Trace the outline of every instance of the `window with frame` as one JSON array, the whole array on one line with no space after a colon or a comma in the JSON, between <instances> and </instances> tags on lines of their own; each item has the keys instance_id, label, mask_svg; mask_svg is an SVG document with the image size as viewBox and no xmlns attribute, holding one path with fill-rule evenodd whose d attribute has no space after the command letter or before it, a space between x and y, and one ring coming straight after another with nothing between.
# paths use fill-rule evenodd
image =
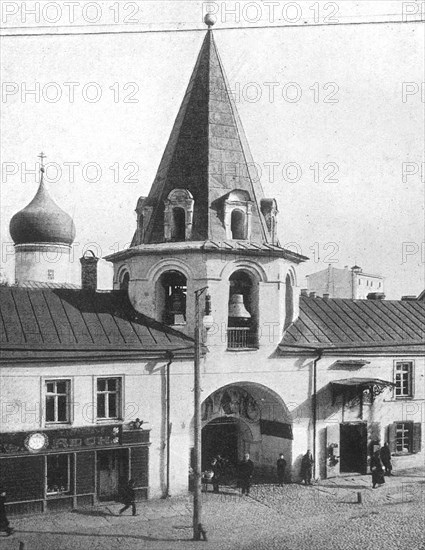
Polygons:
<instances>
[{"instance_id":1,"label":"window with frame","mask_svg":"<svg viewBox=\"0 0 425 550\"><path fill-rule=\"evenodd\" d=\"M50 281L54 281L55 279L55 271L53 269L49 269L48 272L48 280Z\"/></svg>"},{"instance_id":2,"label":"window with frame","mask_svg":"<svg viewBox=\"0 0 425 550\"><path fill-rule=\"evenodd\" d=\"M121 378L97 378L97 419L115 419L119 418L120 414Z\"/></svg>"},{"instance_id":3,"label":"window with frame","mask_svg":"<svg viewBox=\"0 0 425 550\"><path fill-rule=\"evenodd\" d=\"M45 419L46 423L65 423L70 421L70 380L47 380L45 383L46 394L45 395Z\"/></svg>"},{"instance_id":4,"label":"window with frame","mask_svg":"<svg viewBox=\"0 0 425 550\"><path fill-rule=\"evenodd\" d=\"M46 492L47 495L52 495L68 493L70 490L70 454L61 454L57 455L47 455Z\"/></svg>"},{"instance_id":5,"label":"window with frame","mask_svg":"<svg viewBox=\"0 0 425 550\"><path fill-rule=\"evenodd\" d=\"M397 362L395 365L395 397L397 398L412 397L413 393L413 362Z\"/></svg>"},{"instance_id":6,"label":"window with frame","mask_svg":"<svg viewBox=\"0 0 425 550\"><path fill-rule=\"evenodd\" d=\"M422 427L420 422L405 422L395 422L388 426L388 441L391 452L397 454L410 454L420 452L422 439Z\"/></svg>"}]
</instances>

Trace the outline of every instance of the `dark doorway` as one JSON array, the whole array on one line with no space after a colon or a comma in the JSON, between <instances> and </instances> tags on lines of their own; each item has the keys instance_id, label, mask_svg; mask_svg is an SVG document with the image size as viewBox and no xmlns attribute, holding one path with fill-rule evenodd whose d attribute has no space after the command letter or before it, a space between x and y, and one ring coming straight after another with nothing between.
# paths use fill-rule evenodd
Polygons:
<instances>
[{"instance_id":1,"label":"dark doorway","mask_svg":"<svg viewBox=\"0 0 425 550\"><path fill-rule=\"evenodd\" d=\"M367 428L365 423L348 423L340 425L340 472L342 473L355 472L365 474L367 469Z\"/></svg>"},{"instance_id":2,"label":"dark doorway","mask_svg":"<svg viewBox=\"0 0 425 550\"><path fill-rule=\"evenodd\" d=\"M97 451L98 498L102 501L107 501L118 500L125 484L128 480L128 453L126 448L119 450Z\"/></svg>"},{"instance_id":3,"label":"dark doorway","mask_svg":"<svg viewBox=\"0 0 425 550\"><path fill-rule=\"evenodd\" d=\"M207 469L212 458L218 455L230 462L231 464L236 465L238 461L238 437L237 422L224 418L219 418L212 421L205 426L202 431L202 468Z\"/></svg>"}]
</instances>

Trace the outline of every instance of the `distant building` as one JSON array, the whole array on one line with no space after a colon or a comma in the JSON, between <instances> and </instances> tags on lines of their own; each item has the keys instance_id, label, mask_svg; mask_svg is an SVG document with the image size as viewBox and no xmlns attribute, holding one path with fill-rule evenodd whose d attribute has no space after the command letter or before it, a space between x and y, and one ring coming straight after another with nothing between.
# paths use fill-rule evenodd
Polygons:
<instances>
[{"instance_id":1,"label":"distant building","mask_svg":"<svg viewBox=\"0 0 425 550\"><path fill-rule=\"evenodd\" d=\"M330 298L354 299L367 299L369 294L382 294L383 298L384 288L384 277L363 272L362 268L356 265L349 269L347 265L344 269L335 268L330 264L327 269L308 275L307 274L308 291L316 293L317 296L329 295Z\"/></svg>"}]
</instances>

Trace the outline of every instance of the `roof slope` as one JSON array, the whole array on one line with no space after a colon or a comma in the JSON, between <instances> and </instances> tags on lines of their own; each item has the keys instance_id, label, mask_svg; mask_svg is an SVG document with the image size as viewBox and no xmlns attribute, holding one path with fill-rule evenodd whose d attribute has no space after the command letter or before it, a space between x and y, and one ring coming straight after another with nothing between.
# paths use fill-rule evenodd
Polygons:
<instances>
[{"instance_id":1,"label":"roof slope","mask_svg":"<svg viewBox=\"0 0 425 550\"><path fill-rule=\"evenodd\" d=\"M31 289L7 287L0 287L0 323L1 361L37 359L42 358L76 360L82 357L87 357L108 360L121 356L126 357L149 353L159 354L169 351L193 354L193 341L183 334L137 312L132 306L125 292L117 291L104 293L67 289Z\"/></svg>"},{"instance_id":2,"label":"roof slope","mask_svg":"<svg viewBox=\"0 0 425 550\"><path fill-rule=\"evenodd\" d=\"M279 348L285 351L302 348L319 349L350 349L359 348L373 350L408 349L425 353L425 303L414 301L359 300L343 299L328 299L300 297L300 314L298 318L288 329L285 333Z\"/></svg>"},{"instance_id":3,"label":"roof slope","mask_svg":"<svg viewBox=\"0 0 425 550\"><path fill-rule=\"evenodd\" d=\"M226 240L226 235L219 202L230 192L237 189L247 192L253 203L251 241L266 242L272 241L260 209L260 200L264 197L259 177L255 170L249 148L214 40L212 32L208 30L200 52L183 101L178 114L148 198L145 204L154 208L145 235L144 244L164 242L164 203L172 189L181 188L189 190L193 196L195 203L192 234L192 241L214 240L221 241ZM133 245L142 244L136 240Z\"/></svg>"}]
</instances>

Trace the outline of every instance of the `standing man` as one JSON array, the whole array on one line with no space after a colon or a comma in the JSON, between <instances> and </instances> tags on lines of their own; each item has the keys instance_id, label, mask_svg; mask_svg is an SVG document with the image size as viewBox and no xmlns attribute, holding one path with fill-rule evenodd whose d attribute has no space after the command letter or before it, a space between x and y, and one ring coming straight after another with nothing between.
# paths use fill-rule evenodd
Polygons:
<instances>
[{"instance_id":1,"label":"standing man","mask_svg":"<svg viewBox=\"0 0 425 550\"><path fill-rule=\"evenodd\" d=\"M123 502L125 505L119 512L120 515L125 511L131 507L132 507L132 516L136 516L135 490L134 489L135 483L131 478L127 484L125 488L123 498Z\"/></svg>"},{"instance_id":2,"label":"standing man","mask_svg":"<svg viewBox=\"0 0 425 550\"><path fill-rule=\"evenodd\" d=\"M9 536L14 533L14 529L10 527L10 524L7 517L6 513L5 504L6 496L6 492L1 489L0 490L0 531L2 531L6 532L7 536Z\"/></svg>"},{"instance_id":3,"label":"standing man","mask_svg":"<svg viewBox=\"0 0 425 550\"><path fill-rule=\"evenodd\" d=\"M242 495L246 494L248 496L250 491L252 474L253 474L254 466L253 462L250 459L250 454L246 453L242 462L240 462L238 470L239 476L240 485L242 490Z\"/></svg>"},{"instance_id":4,"label":"standing man","mask_svg":"<svg viewBox=\"0 0 425 550\"><path fill-rule=\"evenodd\" d=\"M212 483L213 487L213 492L218 493L219 493L219 485L221 477L222 472L221 471L221 465L216 457L211 462L210 469L213 473Z\"/></svg>"},{"instance_id":5,"label":"standing man","mask_svg":"<svg viewBox=\"0 0 425 550\"><path fill-rule=\"evenodd\" d=\"M301 464L301 477L303 481L304 481L306 485L312 485L312 476L314 460L310 449L308 449L306 454L303 456Z\"/></svg>"},{"instance_id":6,"label":"standing man","mask_svg":"<svg viewBox=\"0 0 425 550\"><path fill-rule=\"evenodd\" d=\"M279 486L283 486L284 482L285 473L286 465L287 464L283 453L281 453L278 460L277 461L277 474L278 482Z\"/></svg>"},{"instance_id":7,"label":"standing man","mask_svg":"<svg viewBox=\"0 0 425 550\"><path fill-rule=\"evenodd\" d=\"M380 457L385 469L385 475L391 476L392 474L392 470L391 453L387 442L386 442L380 451Z\"/></svg>"}]
</instances>

